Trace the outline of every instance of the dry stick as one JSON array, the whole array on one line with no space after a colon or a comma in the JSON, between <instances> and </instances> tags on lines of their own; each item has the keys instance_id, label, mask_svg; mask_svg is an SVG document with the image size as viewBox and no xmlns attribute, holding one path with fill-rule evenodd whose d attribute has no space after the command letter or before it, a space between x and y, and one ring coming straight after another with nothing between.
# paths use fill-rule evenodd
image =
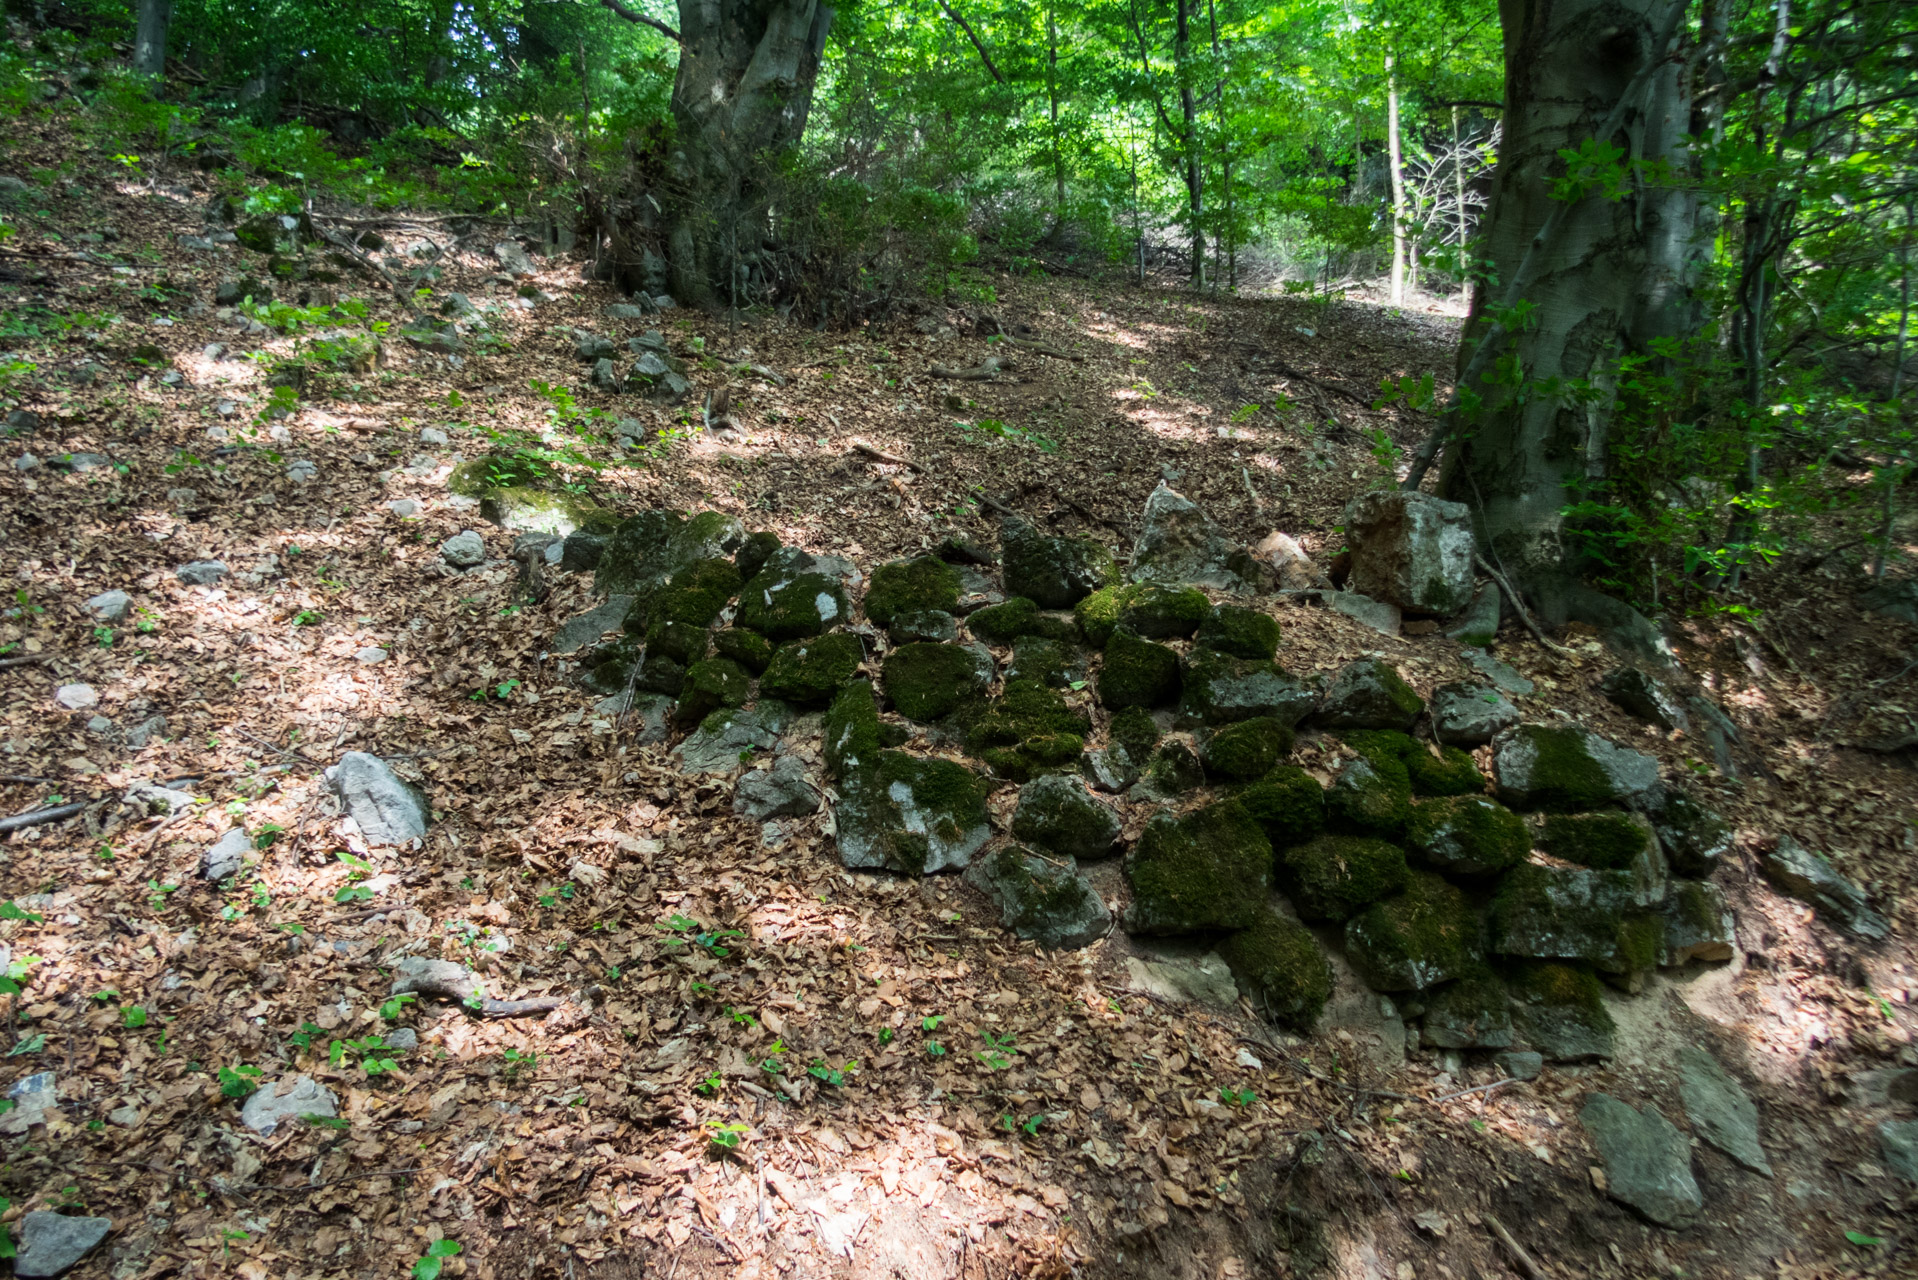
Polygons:
<instances>
[{"instance_id":1,"label":"dry stick","mask_svg":"<svg viewBox=\"0 0 1918 1280\"><path fill-rule=\"evenodd\" d=\"M1571 656L1571 651L1546 638L1507 578L1487 562L1483 555L1474 551L1474 561L1478 568L1492 578L1510 602L1522 622L1536 639L1548 652L1558 655Z\"/></svg>"},{"instance_id":2,"label":"dry stick","mask_svg":"<svg viewBox=\"0 0 1918 1280\"><path fill-rule=\"evenodd\" d=\"M1481 1213L1480 1217L1492 1230L1495 1235L1512 1254L1522 1270L1534 1280L1546 1280L1545 1272L1497 1219L1488 1213Z\"/></svg>"},{"instance_id":3,"label":"dry stick","mask_svg":"<svg viewBox=\"0 0 1918 1280\"><path fill-rule=\"evenodd\" d=\"M0 819L0 835L20 829L61 820L77 815L87 808L91 801L81 801L29 812Z\"/></svg>"},{"instance_id":4,"label":"dry stick","mask_svg":"<svg viewBox=\"0 0 1918 1280\"><path fill-rule=\"evenodd\" d=\"M926 473L928 468L910 459L882 451L871 445L855 440L851 446L855 452L885 464L905 466L917 472Z\"/></svg>"},{"instance_id":5,"label":"dry stick","mask_svg":"<svg viewBox=\"0 0 1918 1280\"><path fill-rule=\"evenodd\" d=\"M8 669L17 667L51 662L55 655L49 654L24 655L0 659L0 669Z\"/></svg>"},{"instance_id":6,"label":"dry stick","mask_svg":"<svg viewBox=\"0 0 1918 1280\"><path fill-rule=\"evenodd\" d=\"M282 747L243 728L235 728L237 732L243 737L261 746L287 756L291 756L309 765L316 767L325 767L305 755L296 748Z\"/></svg>"},{"instance_id":7,"label":"dry stick","mask_svg":"<svg viewBox=\"0 0 1918 1280\"><path fill-rule=\"evenodd\" d=\"M312 220L314 226L326 241L350 256L364 268L377 276L386 283L396 299L418 320L424 317L424 313L406 292L403 285L393 276L345 237ZM309 208L308 217L313 219Z\"/></svg>"},{"instance_id":8,"label":"dry stick","mask_svg":"<svg viewBox=\"0 0 1918 1280\"><path fill-rule=\"evenodd\" d=\"M39 784L57 784L61 780L34 775L11 774L0 775L0 783L10 783L34 785Z\"/></svg>"},{"instance_id":9,"label":"dry stick","mask_svg":"<svg viewBox=\"0 0 1918 1280\"><path fill-rule=\"evenodd\" d=\"M975 500L986 507L1008 517L1019 518L1018 513L1004 504L992 498L980 490L973 495Z\"/></svg>"},{"instance_id":10,"label":"dry stick","mask_svg":"<svg viewBox=\"0 0 1918 1280\"><path fill-rule=\"evenodd\" d=\"M1016 337L1011 335L1003 335L1001 339L1007 343L1038 354L1071 361L1084 361L1084 355L1067 352L1038 341Z\"/></svg>"},{"instance_id":11,"label":"dry stick","mask_svg":"<svg viewBox=\"0 0 1918 1280\"><path fill-rule=\"evenodd\" d=\"M1503 1086L1519 1082L1517 1077L1508 1077L1491 1083L1447 1094L1430 1100L1435 1104L1480 1093L1487 1093Z\"/></svg>"}]
</instances>

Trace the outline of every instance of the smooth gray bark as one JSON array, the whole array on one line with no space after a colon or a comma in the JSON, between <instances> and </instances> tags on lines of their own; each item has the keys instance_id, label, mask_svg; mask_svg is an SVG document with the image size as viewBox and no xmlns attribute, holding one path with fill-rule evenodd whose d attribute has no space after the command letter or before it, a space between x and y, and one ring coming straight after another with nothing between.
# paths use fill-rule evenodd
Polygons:
<instances>
[{"instance_id":1,"label":"smooth gray bark","mask_svg":"<svg viewBox=\"0 0 1918 1280\"><path fill-rule=\"evenodd\" d=\"M168 27L174 0L139 0L132 60L132 69L139 74L158 77L164 73Z\"/></svg>"}]
</instances>

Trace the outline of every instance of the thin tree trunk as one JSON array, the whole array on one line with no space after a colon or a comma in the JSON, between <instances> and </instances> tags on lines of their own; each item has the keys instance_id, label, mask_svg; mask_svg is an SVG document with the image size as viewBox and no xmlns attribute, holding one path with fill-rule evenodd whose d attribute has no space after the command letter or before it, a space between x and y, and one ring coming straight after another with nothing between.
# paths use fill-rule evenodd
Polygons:
<instances>
[{"instance_id":1,"label":"thin tree trunk","mask_svg":"<svg viewBox=\"0 0 1918 1280\"><path fill-rule=\"evenodd\" d=\"M1191 81L1190 50L1190 0L1175 0L1175 69L1179 83L1181 109L1184 128L1184 178L1188 193L1188 214L1191 258L1190 267L1190 283L1194 289L1203 288L1205 276L1205 238L1203 226L1203 189L1204 179L1199 132L1197 100Z\"/></svg>"},{"instance_id":2,"label":"thin tree trunk","mask_svg":"<svg viewBox=\"0 0 1918 1280\"><path fill-rule=\"evenodd\" d=\"M1407 249L1405 231L1405 197L1394 55L1388 53L1385 57L1387 85L1387 108L1388 158L1392 208L1392 234L1393 252L1391 268L1390 301L1395 306L1404 302L1407 262Z\"/></svg>"},{"instance_id":3,"label":"thin tree trunk","mask_svg":"<svg viewBox=\"0 0 1918 1280\"><path fill-rule=\"evenodd\" d=\"M1236 230L1234 223L1233 158L1226 109L1226 87L1223 72L1223 60L1214 0L1206 0L1212 51L1217 72L1215 79L1215 100L1221 150L1221 175L1224 192L1224 224L1218 237L1223 251L1227 289L1236 291Z\"/></svg>"},{"instance_id":4,"label":"thin tree trunk","mask_svg":"<svg viewBox=\"0 0 1918 1280\"><path fill-rule=\"evenodd\" d=\"M1913 237L1914 201L1909 195L1904 203L1905 219L1905 234L1900 246L1899 257L1901 269L1901 299L1900 318L1894 350L1895 355L1890 392L1888 400L1895 405L1900 398L1904 377L1905 359L1909 334L1912 297L1912 285L1910 258Z\"/></svg>"},{"instance_id":5,"label":"thin tree trunk","mask_svg":"<svg viewBox=\"0 0 1918 1280\"><path fill-rule=\"evenodd\" d=\"M1454 161L1454 189L1459 240L1458 261L1462 291L1469 293L1470 280L1467 214L1463 168L1464 156L1459 124L1459 109L1454 105L1451 109L1452 134Z\"/></svg>"},{"instance_id":6,"label":"thin tree trunk","mask_svg":"<svg viewBox=\"0 0 1918 1280\"><path fill-rule=\"evenodd\" d=\"M1058 34L1052 6L1048 2L1045 13L1048 42L1048 61L1047 86L1051 136L1051 144L1055 184L1055 226L1062 231L1066 220L1066 172L1061 138L1058 84Z\"/></svg>"},{"instance_id":7,"label":"thin tree trunk","mask_svg":"<svg viewBox=\"0 0 1918 1280\"><path fill-rule=\"evenodd\" d=\"M132 60L132 69L138 74L155 77L164 76L168 26L170 22L173 0L139 0Z\"/></svg>"}]
</instances>

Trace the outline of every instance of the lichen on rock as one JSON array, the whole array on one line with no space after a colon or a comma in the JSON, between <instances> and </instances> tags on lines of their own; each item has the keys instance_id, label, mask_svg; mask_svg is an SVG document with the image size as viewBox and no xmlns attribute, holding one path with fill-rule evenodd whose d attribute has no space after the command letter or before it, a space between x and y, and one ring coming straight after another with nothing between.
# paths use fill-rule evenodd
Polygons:
<instances>
[{"instance_id":1,"label":"lichen on rock","mask_svg":"<svg viewBox=\"0 0 1918 1280\"><path fill-rule=\"evenodd\" d=\"M771 563L743 586L735 621L776 641L815 636L847 621L851 613L845 588L839 577L818 571L780 573Z\"/></svg>"},{"instance_id":2,"label":"lichen on rock","mask_svg":"<svg viewBox=\"0 0 1918 1280\"><path fill-rule=\"evenodd\" d=\"M1032 679L1055 688L1066 688L1076 683L1083 684L1086 674L1084 656L1075 647L1037 635L1024 635L1013 641L1013 657L1005 672L1007 680Z\"/></svg>"},{"instance_id":3,"label":"lichen on rock","mask_svg":"<svg viewBox=\"0 0 1918 1280\"><path fill-rule=\"evenodd\" d=\"M1152 817L1125 860L1124 871L1133 896L1121 920L1131 933L1164 935L1249 927L1259 918L1271 882L1273 849L1252 817L1234 801L1220 801L1179 818L1163 810Z\"/></svg>"},{"instance_id":4,"label":"lichen on rock","mask_svg":"<svg viewBox=\"0 0 1918 1280\"><path fill-rule=\"evenodd\" d=\"M1310 1033L1332 991L1333 977L1328 959L1310 930L1275 911L1262 906L1253 922L1220 944L1219 953L1260 1012L1274 1022L1302 1034Z\"/></svg>"}]
</instances>

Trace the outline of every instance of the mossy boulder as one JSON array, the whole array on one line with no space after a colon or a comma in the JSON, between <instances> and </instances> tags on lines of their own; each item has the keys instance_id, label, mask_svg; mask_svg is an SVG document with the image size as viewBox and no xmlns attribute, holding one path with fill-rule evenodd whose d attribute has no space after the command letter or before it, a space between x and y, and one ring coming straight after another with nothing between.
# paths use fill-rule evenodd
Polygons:
<instances>
[{"instance_id":1,"label":"mossy boulder","mask_svg":"<svg viewBox=\"0 0 1918 1280\"><path fill-rule=\"evenodd\" d=\"M1225 940L1218 949L1242 989L1266 1018L1302 1034L1310 1032L1331 992L1334 978L1326 955L1309 929L1269 908L1261 907L1253 923Z\"/></svg>"},{"instance_id":2,"label":"mossy boulder","mask_svg":"<svg viewBox=\"0 0 1918 1280\"><path fill-rule=\"evenodd\" d=\"M888 869L914 875L964 868L992 836L986 801L991 785L963 765L944 759L916 757L897 750L881 750L874 761L847 774L841 781L834 817L838 853L844 866L854 869Z\"/></svg>"},{"instance_id":3,"label":"mossy boulder","mask_svg":"<svg viewBox=\"0 0 1918 1280\"><path fill-rule=\"evenodd\" d=\"M926 722L941 719L982 694L991 682L996 666L984 647L950 644L912 643L893 650L885 659L882 670L882 688L895 710L913 721Z\"/></svg>"},{"instance_id":4,"label":"mossy boulder","mask_svg":"<svg viewBox=\"0 0 1918 1280\"><path fill-rule=\"evenodd\" d=\"M1142 637L1154 639L1191 637L1212 612L1211 603L1203 593L1195 589L1144 583L1120 609L1118 621L1120 627Z\"/></svg>"},{"instance_id":5,"label":"mossy boulder","mask_svg":"<svg viewBox=\"0 0 1918 1280\"><path fill-rule=\"evenodd\" d=\"M1424 708L1424 702L1393 666L1379 659L1361 659L1339 668L1328 685L1318 716L1319 723L1329 728L1408 730Z\"/></svg>"},{"instance_id":6,"label":"mossy boulder","mask_svg":"<svg viewBox=\"0 0 1918 1280\"><path fill-rule=\"evenodd\" d=\"M854 676L865 656L859 637L842 631L831 634L785 644L778 649L761 679L761 694L806 707L827 705L842 686Z\"/></svg>"},{"instance_id":7,"label":"mossy boulder","mask_svg":"<svg viewBox=\"0 0 1918 1280\"><path fill-rule=\"evenodd\" d=\"M1136 584L1123 584L1105 587L1083 598L1073 608L1074 617L1081 632L1093 647L1103 649L1118 625L1121 614L1127 605L1139 596L1146 588Z\"/></svg>"},{"instance_id":8,"label":"mossy boulder","mask_svg":"<svg viewBox=\"0 0 1918 1280\"><path fill-rule=\"evenodd\" d=\"M1479 876L1500 873L1524 861L1531 848L1531 835L1522 817L1485 796L1458 796L1425 801L1414 806L1405 830L1405 846L1416 861L1448 875Z\"/></svg>"},{"instance_id":9,"label":"mossy boulder","mask_svg":"<svg viewBox=\"0 0 1918 1280\"><path fill-rule=\"evenodd\" d=\"M1135 706L1119 711L1111 720L1109 734L1112 741L1123 747L1132 760L1141 762L1149 759L1161 736L1160 728L1150 712L1144 707Z\"/></svg>"},{"instance_id":10,"label":"mossy boulder","mask_svg":"<svg viewBox=\"0 0 1918 1280\"><path fill-rule=\"evenodd\" d=\"M1070 865L1044 858L1016 846L1007 846L972 863L965 878L993 898L1000 909L1003 924L1021 939L1032 941L1048 951L1082 948L1106 936L1112 926L1110 912L1094 887Z\"/></svg>"},{"instance_id":11,"label":"mossy boulder","mask_svg":"<svg viewBox=\"0 0 1918 1280\"><path fill-rule=\"evenodd\" d=\"M675 572L649 600L637 601L627 620L628 630L638 621L647 628L660 622L677 622L700 628L710 627L742 583L732 560L709 557Z\"/></svg>"},{"instance_id":12,"label":"mossy boulder","mask_svg":"<svg viewBox=\"0 0 1918 1280\"><path fill-rule=\"evenodd\" d=\"M1162 741L1154 751L1145 768L1140 785L1146 793L1163 798L1172 798L1195 790L1204 785L1205 775L1201 760L1189 741L1182 737L1172 737Z\"/></svg>"},{"instance_id":13,"label":"mossy boulder","mask_svg":"<svg viewBox=\"0 0 1918 1280\"><path fill-rule=\"evenodd\" d=\"M850 619L850 609L844 584L836 575L815 571L782 574L769 564L743 586L736 616L737 623L777 641L815 636Z\"/></svg>"},{"instance_id":14,"label":"mossy boulder","mask_svg":"<svg viewBox=\"0 0 1918 1280\"><path fill-rule=\"evenodd\" d=\"M1717 813L1702 805L1685 792L1673 787L1656 787L1646 792L1639 803L1641 811L1648 817L1675 873L1685 876L1708 877L1733 846L1733 831Z\"/></svg>"},{"instance_id":15,"label":"mossy boulder","mask_svg":"<svg viewBox=\"0 0 1918 1280\"><path fill-rule=\"evenodd\" d=\"M1303 769L1283 764L1240 791L1236 798L1258 822L1275 848L1284 848L1312 840L1321 834L1326 822L1325 792L1320 783Z\"/></svg>"},{"instance_id":16,"label":"mossy boulder","mask_svg":"<svg viewBox=\"0 0 1918 1280\"><path fill-rule=\"evenodd\" d=\"M1006 679L1033 679L1055 688L1067 688L1076 683L1082 685L1086 679L1085 658L1076 647L1035 635L1026 635L1014 640L1012 660L1006 671Z\"/></svg>"},{"instance_id":17,"label":"mossy boulder","mask_svg":"<svg viewBox=\"0 0 1918 1280\"><path fill-rule=\"evenodd\" d=\"M776 648L767 638L750 629L734 627L720 629L712 634L713 649L718 655L731 659L755 675L763 673L772 660Z\"/></svg>"},{"instance_id":18,"label":"mossy boulder","mask_svg":"<svg viewBox=\"0 0 1918 1280\"><path fill-rule=\"evenodd\" d=\"M1452 982L1427 995L1421 1025L1421 1042L1424 1046L1447 1049L1504 1049L1515 1043L1511 999L1503 981L1490 972L1479 972Z\"/></svg>"},{"instance_id":19,"label":"mossy boulder","mask_svg":"<svg viewBox=\"0 0 1918 1280\"><path fill-rule=\"evenodd\" d=\"M1258 717L1225 726L1201 738L1200 754L1207 773L1232 781L1248 781L1266 776L1293 747L1293 733L1289 726L1272 717Z\"/></svg>"},{"instance_id":20,"label":"mossy boulder","mask_svg":"<svg viewBox=\"0 0 1918 1280\"><path fill-rule=\"evenodd\" d=\"M1328 823L1335 830L1393 840L1399 839L1412 815L1413 806L1410 789L1403 766L1388 761L1383 767L1377 767L1368 759L1361 757L1347 762L1326 792Z\"/></svg>"},{"instance_id":21,"label":"mossy boulder","mask_svg":"<svg viewBox=\"0 0 1918 1280\"><path fill-rule=\"evenodd\" d=\"M1619 747L1577 725L1518 725L1499 734L1492 743L1494 776L1500 798L1514 809L1577 812L1631 802L1658 786L1658 764L1651 756Z\"/></svg>"},{"instance_id":22,"label":"mossy boulder","mask_svg":"<svg viewBox=\"0 0 1918 1280\"><path fill-rule=\"evenodd\" d=\"M958 638L958 624L954 614L942 610L915 610L896 612L888 625L888 637L895 645L919 642L934 643L955 643Z\"/></svg>"},{"instance_id":23,"label":"mossy boulder","mask_svg":"<svg viewBox=\"0 0 1918 1280\"><path fill-rule=\"evenodd\" d=\"M967 626L975 636L990 643L1006 645L1027 634L1038 634L1041 611L1033 601L1022 597L1012 597L1002 603L977 610L967 617Z\"/></svg>"},{"instance_id":24,"label":"mossy boulder","mask_svg":"<svg viewBox=\"0 0 1918 1280\"><path fill-rule=\"evenodd\" d=\"M824 719L823 732L824 754L827 771L833 778L841 778L876 760L881 747L881 724L872 685L868 680L856 680L846 684L834 698Z\"/></svg>"},{"instance_id":25,"label":"mossy boulder","mask_svg":"<svg viewBox=\"0 0 1918 1280\"><path fill-rule=\"evenodd\" d=\"M1278 870L1280 883L1303 919L1315 922L1341 923L1372 903L1404 889L1411 875L1402 850L1383 841L1350 835L1324 835L1308 843L1284 849L1279 853Z\"/></svg>"},{"instance_id":26,"label":"mossy boulder","mask_svg":"<svg viewBox=\"0 0 1918 1280\"><path fill-rule=\"evenodd\" d=\"M612 593L629 594L639 598L647 598L676 574L703 560L732 557L747 537L740 521L722 512L705 511L686 519L672 512L644 512L621 523L613 532L595 570L594 590L601 594Z\"/></svg>"},{"instance_id":27,"label":"mossy boulder","mask_svg":"<svg viewBox=\"0 0 1918 1280\"><path fill-rule=\"evenodd\" d=\"M1350 730L1341 735L1342 740L1376 768L1395 777L1402 773L1413 794L1423 796L1445 796L1481 793L1485 790L1485 780L1469 753L1450 747L1441 747L1437 755L1408 734L1395 730Z\"/></svg>"},{"instance_id":28,"label":"mossy boulder","mask_svg":"<svg viewBox=\"0 0 1918 1280\"><path fill-rule=\"evenodd\" d=\"M1180 683L1178 654L1166 647L1121 630L1114 633L1107 644L1097 683L1098 696L1103 705L1112 710L1163 705L1178 697Z\"/></svg>"},{"instance_id":29,"label":"mossy boulder","mask_svg":"<svg viewBox=\"0 0 1918 1280\"><path fill-rule=\"evenodd\" d=\"M777 535L764 531L749 534L735 552L734 562L743 582L755 577L775 553L782 549L782 544Z\"/></svg>"},{"instance_id":30,"label":"mossy boulder","mask_svg":"<svg viewBox=\"0 0 1918 1280\"><path fill-rule=\"evenodd\" d=\"M704 627L675 621L663 621L651 625L644 634L644 641L648 656L665 656L683 665L687 665L705 658L709 652L710 642L709 634Z\"/></svg>"},{"instance_id":31,"label":"mossy boulder","mask_svg":"<svg viewBox=\"0 0 1918 1280\"><path fill-rule=\"evenodd\" d=\"M480 514L492 523L511 531L544 533L565 537L581 530L598 534L611 534L620 523L617 514L575 494L549 491L533 486L487 487L480 496Z\"/></svg>"},{"instance_id":32,"label":"mossy boulder","mask_svg":"<svg viewBox=\"0 0 1918 1280\"><path fill-rule=\"evenodd\" d=\"M1183 716L1216 726L1267 715L1293 728L1319 705L1318 690L1268 660L1240 658L1195 644L1182 661L1180 677L1182 693L1180 709Z\"/></svg>"},{"instance_id":33,"label":"mossy boulder","mask_svg":"<svg viewBox=\"0 0 1918 1280\"><path fill-rule=\"evenodd\" d=\"M1661 910L1664 928L1659 957L1660 967L1675 967L1695 961L1713 963L1733 960L1736 945L1735 918L1722 893L1714 883L1698 880L1676 880Z\"/></svg>"},{"instance_id":34,"label":"mossy boulder","mask_svg":"<svg viewBox=\"0 0 1918 1280\"><path fill-rule=\"evenodd\" d=\"M1463 894L1440 877L1427 872L1413 872L1404 891L1371 905L1347 921L1345 933L1346 954L1361 977L1376 991L1397 992L1424 990L1485 968L1480 925Z\"/></svg>"},{"instance_id":35,"label":"mossy boulder","mask_svg":"<svg viewBox=\"0 0 1918 1280\"><path fill-rule=\"evenodd\" d=\"M1577 960L1612 974L1640 973L1654 969L1663 937L1659 918L1647 912L1636 893L1633 874L1629 871L1555 868L1529 863L1516 867L1501 880L1491 908L1491 948L1496 954L1533 959Z\"/></svg>"},{"instance_id":36,"label":"mossy boulder","mask_svg":"<svg viewBox=\"0 0 1918 1280\"><path fill-rule=\"evenodd\" d=\"M1613 811L1579 814L1549 814L1541 819L1535 843L1540 850L1563 860L1598 869L1622 869L1631 867L1638 860L1652 856L1655 846L1651 824L1639 815Z\"/></svg>"},{"instance_id":37,"label":"mossy boulder","mask_svg":"<svg viewBox=\"0 0 1918 1280\"><path fill-rule=\"evenodd\" d=\"M684 661L673 658L663 651L649 648L631 679L632 686L637 689L677 697L683 688L686 670Z\"/></svg>"},{"instance_id":38,"label":"mossy boulder","mask_svg":"<svg viewBox=\"0 0 1918 1280\"><path fill-rule=\"evenodd\" d=\"M1124 870L1133 897L1121 920L1130 933L1162 935L1248 927L1258 921L1271 882L1273 850L1258 826L1241 805L1225 800L1179 818L1162 811L1152 817L1126 858Z\"/></svg>"},{"instance_id":39,"label":"mossy boulder","mask_svg":"<svg viewBox=\"0 0 1918 1280\"><path fill-rule=\"evenodd\" d=\"M697 661L688 666L675 711L675 718L683 723L697 723L717 709L742 707L750 700L752 679L745 669L730 659L720 657Z\"/></svg>"},{"instance_id":40,"label":"mossy boulder","mask_svg":"<svg viewBox=\"0 0 1918 1280\"><path fill-rule=\"evenodd\" d=\"M951 611L962 590L960 576L956 569L935 557L921 556L886 563L874 568L864 602L867 617L878 626L886 626L900 613L928 610Z\"/></svg>"},{"instance_id":41,"label":"mossy boulder","mask_svg":"<svg viewBox=\"0 0 1918 1280\"><path fill-rule=\"evenodd\" d=\"M1072 708L1061 694L1034 680L1008 680L1000 697L989 704L967 733L968 750L986 763L997 776L1021 782L1041 773L1076 769L1091 724L1086 716Z\"/></svg>"},{"instance_id":42,"label":"mossy boulder","mask_svg":"<svg viewBox=\"0 0 1918 1280\"><path fill-rule=\"evenodd\" d=\"M1012 822L1013 837L1052 854L1077 859L1095 859L1111 855L1123 824L1115 809L1091 796L1078 778L1068 775L1047 775L1035 779L1022 786Z\"/></svg>"},{"instance_id":43,"label":"mossy boulder","mask_svg":"<svg viewBox=\"0 0 1918 1280\"><path fill-rule=\"evenodd\" d=\"M1089 540L1046 537L1021 520L1009 518L1002 523L1001 534L1003 575L1008 595L1028 598L1044 609L1068 609L1090 593L1118 581L1118 571L1111 555L1105 548Z\"/></svg>"},{"instance_id":44,"label":"mossy boulder","mask_svg":"<svg viewBox=\"0 0 1918 1280\"><path fill-rule=\"evenodd\" d=\"M1514 1027L1520 1042L1531 1046L1552 1062L1574 1062L1612 1058L1616 1024L1606 1008L1600 984L1591 972L1563 963L1534 963L1517 966L1507 977Z\"/></svg>"},{"instance_id":45,"label":"mossy boulder","mask_svg":"<svg viewBox=\"0 0 1918 1280\"><path fill-rule=\"evenodd\" d=\"M1199 628L1196 642L1211 649L1239 658L1253 660L1270 660L1274 658L1280 639L1280 627L1277 619L1264 611L1239 605L1221 604L1212 609Z\"/></svg>"}]
</instances>

